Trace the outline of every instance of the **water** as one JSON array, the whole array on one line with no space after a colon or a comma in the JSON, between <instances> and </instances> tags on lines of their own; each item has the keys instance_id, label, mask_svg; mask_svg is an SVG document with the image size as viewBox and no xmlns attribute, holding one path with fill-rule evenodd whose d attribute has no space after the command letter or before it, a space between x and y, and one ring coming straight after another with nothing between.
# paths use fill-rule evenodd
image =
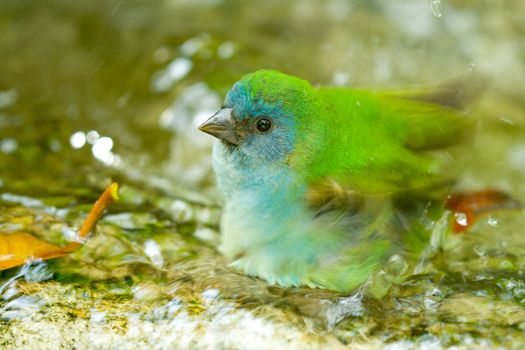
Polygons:
<instances>
[{"instance_id":1,"label":"water","mask_svg":"<svg viewBox=\"0 0 525 350\"><path fill-rule=\"evenodd\" d=\"M525 115L525 98L520 87L525 85L524 5L522 1L386 1L305 0L252 2L237 0L91 1L47 0L1 1L0 7L0 232L30 232L51 242L65 245L103 188L115 179L122 184L120 202L114 206L84 247L67 258L0 272L0 346L5 347L57 348L61 343L83 348L114 344L115 348L150 347L177 348L216 346L244 348L263 343L269 348L342 347L347 343L358 347L416 348L456 346L460 348L517 347L524 341L525 311L523 214L519 210L494 212L478 221L468 234L445 236L442 226L434 225L433 241L414 270L395 258L370 283L369 287L346 296L320 290L276 288L231 270L217 251L220 206L210 164L210 138L198 132L195 127L219 107L226 92L243 73L270 66L310 80L313 84L384 88L434 85L465 77L484 90L469 104L468 113L478 120L466 146L448 152L462 190L497 188L525 201ZM394 277L401 270L409 276L403 282Z\"/></svg>"}]
</instances>

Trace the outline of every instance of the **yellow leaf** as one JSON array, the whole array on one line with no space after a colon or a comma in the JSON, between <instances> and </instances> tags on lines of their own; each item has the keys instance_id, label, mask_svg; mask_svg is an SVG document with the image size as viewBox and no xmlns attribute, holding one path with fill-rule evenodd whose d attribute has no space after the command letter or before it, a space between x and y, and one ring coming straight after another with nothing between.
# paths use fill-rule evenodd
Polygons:
<instances>
[{"instance_id":1,"label":"yellow leaf","mask_svg":"<svg viewBox=\"0 0 525 350\"><path fill-rule=\"evenodd\" d=\"M28 233L23 232L5 233L0 233L0 271L6 269L24 264L27 260L32 258L49 259L60 257L65 255L73 251L80 246L83 242L94 229L98 221L102 216L105 209L114 201L118 201L118 184L112 183L104 192L95 203L78 233L78 242L73 242L64 247L60 247L39 239Z\"/></svg>"}]
</instances>

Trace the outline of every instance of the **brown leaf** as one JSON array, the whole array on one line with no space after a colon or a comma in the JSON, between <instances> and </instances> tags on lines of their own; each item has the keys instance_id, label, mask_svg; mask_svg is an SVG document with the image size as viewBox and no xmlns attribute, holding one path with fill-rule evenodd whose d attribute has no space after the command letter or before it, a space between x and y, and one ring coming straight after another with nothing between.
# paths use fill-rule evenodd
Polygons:
<instances>
[{"instance_id":1,"label":"brown leaf","mask_svg":"<svg viewBox=\"0 0 525 350\"><path fill-rule=\"evenodd\" d=\"M523 203L511 197L507 194L498 190L489 189L476 192L456 193L450 195L445 204L445 207L454 212L453 230L457 233L464 232L470 228L480 216L499 210L504 210L519 209L523 208Z\"/></svg>"},{"instance_id":2,"label":"brown leaf","mask_svg":"<svg viewBox=\"0 0 525 350\"><path fill-rule=\"evenodd\" d=\"M83 244L91 231L93 231L98 221L102 216L105 209L114 201L118 201L118 184L113 182L104 192L95 203L83 224L77 236L77 241L71 243L64 247L60 247L49 243L38 238L28 233L23 232L5 233L0 233L0 271L24 264L29 259L34 259L38 258L46 260L63 256L73 251Z\"/></svg>"}]
</instances>

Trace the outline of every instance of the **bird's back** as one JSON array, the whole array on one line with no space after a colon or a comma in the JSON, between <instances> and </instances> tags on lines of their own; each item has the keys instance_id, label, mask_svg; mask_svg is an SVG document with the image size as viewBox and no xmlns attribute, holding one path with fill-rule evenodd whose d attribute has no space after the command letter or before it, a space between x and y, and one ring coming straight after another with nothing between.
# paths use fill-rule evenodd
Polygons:
<instances>
[{"instance_id":1,"label":"bird's back","mask_svg":"<svg viewBox=\"0 0 525 350\"><path fill-rule=\"evenodd\" d=\"M327 178L333 179L366 193L395 192L431 186L443 178L439 165L428 151L446 147L458 141L470 121L455 110L438 105L412 99L395 97L384 93L340 88L322 88L317 90L318 101L317 110L304 124L316 131L314 136L300 140L304 145L300 147L306 150L300 163L308 165L309 183L314 184Z\"/></svg>"}]
</instances>

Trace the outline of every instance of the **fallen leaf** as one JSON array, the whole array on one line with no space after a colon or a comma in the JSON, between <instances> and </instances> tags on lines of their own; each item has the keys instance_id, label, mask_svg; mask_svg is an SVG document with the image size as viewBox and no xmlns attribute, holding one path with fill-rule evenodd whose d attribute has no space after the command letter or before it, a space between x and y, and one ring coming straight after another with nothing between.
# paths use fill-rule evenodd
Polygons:
<instances>
[{"instance_id":1,"label":"fallen leaf","mask_svg":"<svg viewBox=\"0 0 525 350\"><path fill-rule=\"evenodd\" d=\"M87 239L89 235L94 229L97 223L102 216L105 209L113 202L118 200L118 183L112 183L104 192L95 203L92 208L78 233L76 241L62 247L44 241L28 233L23 232L5 233L0 233L0 271L22 265L29 259L42 259L44 260L61 257L70 253L82 245Z\"/></svg>"},{"instance_id":2,"label":"fallen leaf","mask_svg":"<svg viewBox=\"0 0 525 350\"><path fill-rule=\"evenodd\" d=\"M459 233L464 232L473 225L476 220L481 216L498 210L521 209L524 205L519 201L514 199L507 194L497 190L488 189L483 191L474 192L458 193L452 194L448 199L445 205L447 209L453 210L453 228L454 232Z\"/></svg>"}]
</instances>

